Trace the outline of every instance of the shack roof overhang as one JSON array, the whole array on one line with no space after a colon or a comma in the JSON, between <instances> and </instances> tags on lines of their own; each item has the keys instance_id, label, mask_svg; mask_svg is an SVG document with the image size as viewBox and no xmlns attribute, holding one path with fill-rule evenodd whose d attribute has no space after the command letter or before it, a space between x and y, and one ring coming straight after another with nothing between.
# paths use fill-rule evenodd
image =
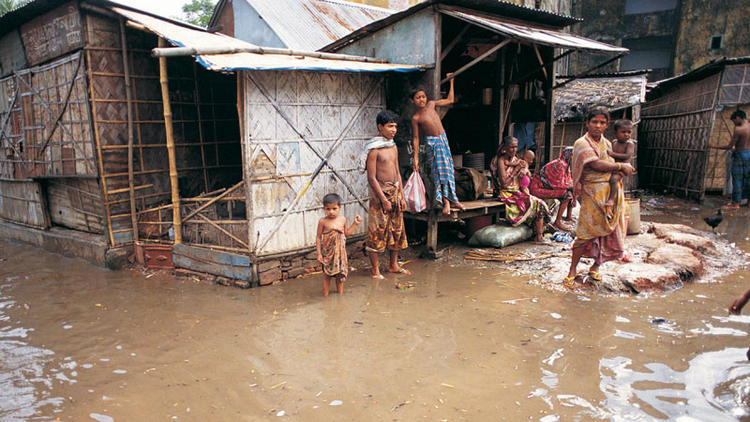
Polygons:
<instances>
[{"instance_id":1,"label":"shack roof overhang","mask_svg":"<svg viewBox=\"0 0 750 422\"><path fill-rule=\"evenodd\" d=\"M431 6L435 6L441 13L460 13L462 17L454 16L511 38L526 42L574 50L589 50L621 53L627 53L628 49L607 44L560 31L571 24L581 22L581 19L495 0L430 0L416 5L408 9L367 25L323 48L319 51L337 51L359 40Z\"/></svg>"},{"instance_id":2,"label":"shack roof overhang","mask_svg":"<svg viewBox=\"0 0 750 422\"><path fill-rule=\"evenodd\" d=\"M338 59L330 59L288 54L266 54L247 52L238 52L225 54L195 54L196 61L209 70L228 72L240 70L297 70L320 71L373 72L406 72L422 70L420 66ZM118 7L110 7L112 11L142 26L148 30L164 38L172 44L179 47L189 47L197 51L214 49L217 45L228 49L243 50L254 50L259 48L250 43L221 34L211 33L187 28L156 17Z\"/></svg>"},{"instance_id":3,"label":"shack roof overhang","mask_svg":"<svg viewBox=\"0 0 750 422\"><path fill-rule=\"evenodd\" d=\"M649 99L653 95L657 95L662 91L671 87L677 86L683 83L703 79L718 72L723 70L725 66L729 65L744 64L750 63L750 56L741 56L739 57L725 57L711 61L704 65L687 72L680 75L658 81L649 85Z\"/></svg>"},{"instance_id":4,"label":"shack roof overhang","mask_svg":"<svg viewBox=\"0 0 750 422\"><path fill-rule=\"evenodd\" d=\"M351 56L341 55L339 59L312 57L303 52L277 51L271 53L243 52L224 54L195 54L196 61L207 69L215 71L230 72L240 70L297 70L320 71L370 72L407 72L423 70L421 66L395 64L380 62L360 61ZM254 45L222 34L211 33L197 26L163 17L114 2L106 0L87 0L81 4L94 6L94 10L101 10L114 13L126 19L131 25L164 38L170 43L178 47L189 47L196 50L213 49L219 46L237 50L263 50ZM41 15L69 2L69 0L36 0L24 6L0 17L0 36L4 35L36 17Z\"/></svg>"},{"instance_id":5,"label":"shack roof overhang","mask_svg":"<svg viewBox=\"0 0 750 422\"><path fill-rule=\"evenodd\" d=\"M590 50L615 53L624 53L630 51L626 48L619 47L593 40L570 33L507 21L501 18L486 16L470 11L442 7L438 9L444 14L478 26L512 39L558 48L577 50Z\"/></svg>"}]
</instances>

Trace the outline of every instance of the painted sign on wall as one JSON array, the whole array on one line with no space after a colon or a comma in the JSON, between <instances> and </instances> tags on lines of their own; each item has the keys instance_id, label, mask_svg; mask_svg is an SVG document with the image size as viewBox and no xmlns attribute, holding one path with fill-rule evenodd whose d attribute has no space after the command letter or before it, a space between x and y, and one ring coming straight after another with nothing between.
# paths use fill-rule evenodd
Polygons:
<instances>
[{"instance_id":1,"label":"painted sign on wall","mask_svg":"<svg viewBox=\"0 0 750 422\"><path fill-rule=\"evenodd\" d=\"M21 27L21 36L24 46L28 63L35 65L83 46L83 34L81 17L77 7L73 3L69 3L32 20Z\"/></svg>"}]
</instances>

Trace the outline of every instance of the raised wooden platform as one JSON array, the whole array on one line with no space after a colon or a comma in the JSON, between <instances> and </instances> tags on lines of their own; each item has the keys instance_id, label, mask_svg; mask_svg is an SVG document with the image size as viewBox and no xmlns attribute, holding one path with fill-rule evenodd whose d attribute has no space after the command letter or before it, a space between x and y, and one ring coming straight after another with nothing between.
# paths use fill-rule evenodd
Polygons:
<instances>
[{"instance_id":1,"label":"raised wooden platform","mask_svg":"<svg viewBox=\"0 0 750 422\"><path fill-rule=\"evenodd\" d=\"M457 221L463 219L487 215L496 215L499 219L504 212L505 208L504 204L496 199L483 199L479 200L460 202L465 208L464 210L452 209L450 214L443 214L440 209L434 210L427 210L421 213L404 213L404 218L418 220L427 222L427 255L433 258L438 258L439 254L437 249L438 223L443 222Z\"/></svg>"}]
</instances>

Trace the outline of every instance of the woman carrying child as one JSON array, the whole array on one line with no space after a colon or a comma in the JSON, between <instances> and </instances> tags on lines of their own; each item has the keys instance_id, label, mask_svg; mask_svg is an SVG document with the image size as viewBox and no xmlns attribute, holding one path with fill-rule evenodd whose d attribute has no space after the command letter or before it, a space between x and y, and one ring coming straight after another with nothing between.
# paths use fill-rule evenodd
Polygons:
<instances>
[{"instance_id":1,"label":"woman carrying child","mask_svg":"<svg viewBox=\"0 0 750 422\"><path fill-rule=\"evenodd\" d=\"M594 258L594 262L588 271L588 278L596 284L602 279L598 271L601 264L608 261L618 259L623 255L626 229L625 221L623 182L618 183L614 208L608 213L607 201L610 193L609 179L613 173L620 172L627 176L634 172L632 165L625 163L616 163L607 151L612 149L611 143L602 135L609 124L609 111L604 107L597 106L589 111L586 122L587 133L575 142L572 160L572 174L574 186L574 195L581 198L581 208L576 230L576 239L572 246L572 255L569 273L564 279L563 284L567 287L573 287L577 278L577 265L582 257Z\"/></svg>"},{"instance_id":2,"label":"woman carrying child","mask_svg":"<svg viewBox=\"0 0 750 422\"><path fill-rule=\"evenodd\" d=\"M495 197L499 198L505 205L506 213L506 218L514 227L524 223L531 225L535 235L535 241L542 242L545 222L549 219L550 213L546 203L540 199L529 194L527 189L521 187L519 183L528 170L528 163L516 157L518 142L516 138L509 136L504 139L490 165L492 176L493 192Z\"/></svg>"}]
</instances>

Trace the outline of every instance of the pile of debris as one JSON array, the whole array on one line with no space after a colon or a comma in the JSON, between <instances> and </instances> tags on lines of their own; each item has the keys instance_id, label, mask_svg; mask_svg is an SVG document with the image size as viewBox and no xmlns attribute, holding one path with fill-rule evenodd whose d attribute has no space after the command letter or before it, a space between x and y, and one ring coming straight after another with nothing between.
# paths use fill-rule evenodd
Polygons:
<instances>
[{"instance_id":1,"label":"pile of debris","mask_svg":"<svg viewBox=\"0 0 750 422\"><path fill-rule=\"evenodd\" d=\"M680 288L686 282L709 282L746 264L746 258L744 253L726 241L710 233L702 232L681 224L668 224L650 223L640 235L626 237L626 249L629 259L605 263L599 270L603 279L598 284L599 290L619 293L660 292ZM567 274L570 263L569 245L555 247L560 251L550 256L550 247L535 245L531 246L526 243L508 248L506 254L520 253L526 255L530 254L549 257L530 261L524 260L510 264L512 271L529 276L543 276L530 282L552 289L563 290L562 281ZM585 270L592 260L583 258L579 266L579 274L582 274L584 283L577 283L575 289L591 288L593 284L586 281Z\"/></svg>"}]
</instances>

